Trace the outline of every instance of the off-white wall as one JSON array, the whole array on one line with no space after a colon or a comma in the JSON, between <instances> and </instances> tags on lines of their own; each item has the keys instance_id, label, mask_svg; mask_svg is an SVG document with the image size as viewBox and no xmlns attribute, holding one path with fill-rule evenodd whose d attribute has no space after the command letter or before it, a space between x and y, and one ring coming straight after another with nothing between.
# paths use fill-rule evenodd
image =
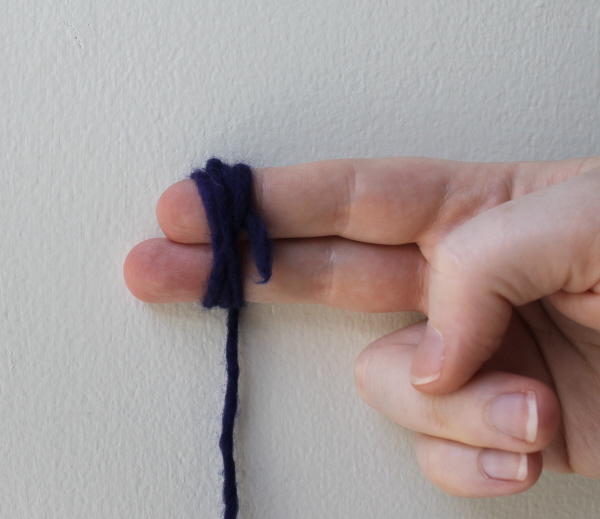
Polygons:
<instances>
[{"instance_id":1,"label":"off-white wall","mask_svg":"<svg viewBox=\"0 0 600 519\"><path fill-rule=\"evenodd\" d=\"M154 205L162 190L214 154L228 160L245 159L257 166L290 164L334 157L414 155L470 160L550 159L599 154L600 116L599 3L595 0L401 0L395 1L311 0L0 0L0 418L0 515L2 519L216 518L220 510L220 460L217 445L222 394L223 320L187 304L146 305L131 298L120 272L126 252L138 241L161 234L154 219ZM255 305L248 308L243 337L242 414L239 423L240 466L244 519L418 519L591 518L600 515L600 484L577 477L544 475L535 488L521 496L483 500L454 499L439 492L419 473L408 434L361 403L353 388L352 361L365 344L416 316L356 314L316 307Z\"/></svg>"}]
</instances>

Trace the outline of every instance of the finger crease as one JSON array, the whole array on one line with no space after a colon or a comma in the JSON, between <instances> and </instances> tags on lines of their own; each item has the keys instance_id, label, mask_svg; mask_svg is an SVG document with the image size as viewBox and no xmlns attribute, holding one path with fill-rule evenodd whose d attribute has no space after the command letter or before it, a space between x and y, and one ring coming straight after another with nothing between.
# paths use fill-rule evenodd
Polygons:
<instances>
[{"instance_id":1,"label":"finger crease","mask_svg":"<svg viewBox=\"0 0 600 519\"><path fill-rule=\"evenodd\" d=\"M325 264L322 273L321 296L321 300L326 304L331 305L335 305L337 288L335 280L336 274L335 264L336 264L337 251L333 240L328 240L328 244L325 253Z\"/></svg>"},{"instance_id":2,"label":"finger crease","mask_svg":"<svg viewBox=\"0 0 600 519\"><path fill-rule=\"evenodd\" d=\"M349 232L353 210L355 204L357 177L356 165L353 161L349 161L347 167L344 180L346 189L343 197L340 197L340 203L337 205L335 218L334 231L338 236L347 236Z\"/></svg>"}]
</instances>

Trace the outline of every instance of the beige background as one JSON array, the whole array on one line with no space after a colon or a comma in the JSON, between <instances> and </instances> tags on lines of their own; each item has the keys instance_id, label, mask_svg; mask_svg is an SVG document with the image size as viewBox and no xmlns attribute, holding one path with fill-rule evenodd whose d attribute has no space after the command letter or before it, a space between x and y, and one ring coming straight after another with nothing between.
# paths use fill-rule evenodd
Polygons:
<instances>
[{"instance_id":1,"label":"beige background","mask_svg":"<svg viewBox=\"0 0 600 519\"><path fill-rule=\"evenodd\" d=\"M343 0L102 0L0 0L0 462L0 518L8 519L216 518L220 510L220 461L217 445L223 384L223 317L202 311L194 304L149 305L133 300L123 284L120 268L127 252L137 241L159 235L153 207L162 190L214 154L227 160L246 159L254 166L283 165L328 158L413 155L469 160L551 159L599 154L600 116L599 3L595 0L418 0L379 1ZM370 410L355 395L352 371L354 358L367 343L416 317L407 315L361 315L317 307L251 305L244 322L242 404L239 434L243 519L417 519L553 519L598 517L600 484L575 477L544 475L537 486L522 496L472 501L445 496L418 472L409 434Z\"/></svg>"}]
</instances>

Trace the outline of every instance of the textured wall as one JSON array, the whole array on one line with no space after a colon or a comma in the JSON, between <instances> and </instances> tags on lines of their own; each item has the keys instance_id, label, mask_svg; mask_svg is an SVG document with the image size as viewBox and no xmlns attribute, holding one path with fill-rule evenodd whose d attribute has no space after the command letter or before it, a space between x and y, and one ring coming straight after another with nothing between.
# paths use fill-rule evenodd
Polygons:
<instances>
[{"instance_id":1,"label":"textured wall","mask_svg":"<svg viewBox=\"0 0 600 519\"><path fill-rule=\"evenodd\" d=\"M0 461L0 518L5 519L215 518L220 512L220 460L217 445L223 384L221 317L186 304L146 305L131 298L120 272L125 255L137 241L161 234L154 220L154 205L162 190L214 153L228 160L243 159L258 167L350 156L421 155L468 160L548 159L600 154L599 6L597 0L422 0L372 1L350 0L102 0L0 0ZM415 318L407 315L362 315L315 307L254 305L248 310L244 331L243 411L239 424L244 519L586 518L600 514L599 483L576 477L545 475L533 490L516 497L466 501L444 495L421 476L411 449L410 435L360 403L353 386L352 361L365 344Z\"/></svg>"}]
</instances>

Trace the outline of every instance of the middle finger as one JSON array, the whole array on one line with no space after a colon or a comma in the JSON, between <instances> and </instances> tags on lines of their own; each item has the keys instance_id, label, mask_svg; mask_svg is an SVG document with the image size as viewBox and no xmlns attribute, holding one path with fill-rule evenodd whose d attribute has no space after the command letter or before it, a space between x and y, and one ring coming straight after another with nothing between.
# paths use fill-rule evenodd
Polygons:
<instances>
[{"instance_id":1,"label":"middle finger","mask_svg":"<svg viewBox=\"0 0 600 519\"><path fill-rule=\"evenodd\" d=\"M268 303L299 303L322 304L347 310L367 312L424 311L428 265L416 244L389 246L363 243L336 237L276 240L274 250L275 258L272 279L266 284L254 284L254 269L244 244L245 295L246 301ZM133 294L143 301L155 303L197 301L201 299L211 270L212 254L209 244L181 244L161 237L142 242L132 249L125 262L124 271L126 283Z\"/></svg>"}]
</instances>

